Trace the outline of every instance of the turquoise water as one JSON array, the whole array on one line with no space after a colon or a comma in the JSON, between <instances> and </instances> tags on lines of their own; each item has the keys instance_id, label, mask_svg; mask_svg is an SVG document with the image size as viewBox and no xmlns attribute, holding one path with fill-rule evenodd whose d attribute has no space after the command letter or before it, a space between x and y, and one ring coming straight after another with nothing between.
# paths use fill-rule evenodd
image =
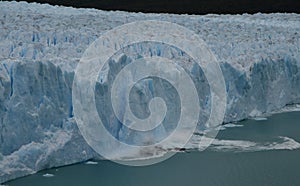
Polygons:
<instances>
[{"instance_id":1,"label":"turquoise water","mask_svg":"<svg viewBox=\"0 0 300 186\"><path fill-rule=\"evenodd\" d=\"M29 185L34 186L42 185L61 186L65 185L114 186L151 186L155 185L172 186L202 186L218 185L225 186L245 186L262 185L283 186L287 185L296 186L300 185L300 143L300 112L289 112L291 113L276 114L263 121L248 120L238 123L238 126L230 127L220 131L217 137L217 147L214 146L202 152L191 152L179 153L167 160L161 163L144 167L130 167L121 165L108 161L99 161L98 164L78 164L59 168L42 171L38 173L6 183L6 185L14 186ZM244 142L250 142L256 144L250 148ZM45 174L53 174L53 177L45 177Z\"/></svg>"}]
</instances>

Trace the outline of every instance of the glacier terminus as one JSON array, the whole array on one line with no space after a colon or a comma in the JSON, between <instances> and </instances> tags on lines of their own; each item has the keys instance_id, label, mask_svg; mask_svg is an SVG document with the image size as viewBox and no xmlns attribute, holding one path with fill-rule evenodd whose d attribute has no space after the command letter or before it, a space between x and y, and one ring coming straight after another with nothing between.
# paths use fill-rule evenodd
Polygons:
<instances>
[{"instance_id":1,"label":"glacier terminus","mask_svg":"<svg viewBox=\"0 0 300 186\"><path fill-rule=\"evenodd\" d=\"M131 13L119 11L104 11L92 9L82 9L33 3L17 2L0 2L0 166L0 183L45 169L101 158L87 143L82 136L76 124L72 96L72 90L75 70L84 52L97 38L113 28L131 22L148 20L167 21L186 27L203 39L217 59L223 73L227 96L226 110L223 124L254 117L260 117L282 109L289 105L300 104L300 15L279 13L268 14L218 15L213 14L203 15L187 15ZM170 47L162 43L146 42L131 45L113 55L99 74L95 87L96 109L108 128L109 132L121 141L128 143L146 143L140 135L134 132L128 134L128 128L124 127L113 113L112 103L108 94L112 86L112 82L123 67L144 56L154 56L170 57L188 73L195 84L199 97L200 111L198 125L195 132L200 133L207 128L201 124L206 122L210 115L211 104L210 87L201 68L185 53L174 47ZM132 87L130 101L135 107L130 108L138 118L147 118L149 111L147 104L152 98L158 96L165 100L167 110L163 125L155 130L154 136L149 134L149 144L162 139L172 131L179 119L178 114L180 110L175 106L180 104L180 97L172 85L164 80L153 77L143 79ZM121 97L118 106L119 112L125 111ZM155 157L155 152L167 150L163 148L150 149ZM120 91L126 88L118 86Z\"/></svg>"}]
</instances>

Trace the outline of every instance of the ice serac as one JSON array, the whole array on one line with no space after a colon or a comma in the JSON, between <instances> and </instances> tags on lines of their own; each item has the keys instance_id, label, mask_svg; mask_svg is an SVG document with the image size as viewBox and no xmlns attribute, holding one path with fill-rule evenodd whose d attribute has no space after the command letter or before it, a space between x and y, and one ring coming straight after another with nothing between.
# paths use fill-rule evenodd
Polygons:
<instances>
[{"instance_id":1,"label":"ice serac","mask_svg":"<svg viewBox=\"0 0 300 186\"><path fill-rule=\"evenodd\" d=\"M30 174L42 169L70 164L96 158L97 154L86 144L78 129L73 115L72 94L72 84L74 76L74 71L82 55L88 46L103 33L121 24L142 20L162 20L176 23L194 31L204 40L217 58L219 62L224 75L228 95L227 100L227 108L224 122L236 121L274 111L291 104L300 103L300 14L212 15L199 16L195 15L153 14L118 12L109 12L90 9L78 9L46 5L11 2L0 2L0 158L0 183L11 179ZM109 120L110 109L102 94L107 89L106 85L116 73L120 71L120 67L139 57L137 53L150 55L173 56L184 66L183 61L189 61L188 56L173 48L145 43L127 48L126 54L109 62L108 75L99 81L96 86L98 101L97 110L108 113L102 117ZM160 90L165 90L161 84L167 83L152 79L146 79L133 89L132 102L138 102L140 98L133 92L142 92L143 98L147 101L157 94L153 87ZM202 71L198 67L192 68L185 67L198 85L200 94L201 106L204 110L209 108L209 99L206 95L209 89ZM113 127L110 132L122 140L131 142L136 139L126 139L125 131L117 120L112 120ZM177 101L168 103L171 109L167 116L170 123L178 121L178 110L173 106ZM134 112L141 118L148 116L146 104L138 104ZM158 130L156 139L160 139L164 132ZM208 113L204 112L200 120L205 121ZM174 90L167 90L175 93L168 95L178 96ZM165 96L166 100L173 100L169 97Z\"/></svg>"}]
</instances>

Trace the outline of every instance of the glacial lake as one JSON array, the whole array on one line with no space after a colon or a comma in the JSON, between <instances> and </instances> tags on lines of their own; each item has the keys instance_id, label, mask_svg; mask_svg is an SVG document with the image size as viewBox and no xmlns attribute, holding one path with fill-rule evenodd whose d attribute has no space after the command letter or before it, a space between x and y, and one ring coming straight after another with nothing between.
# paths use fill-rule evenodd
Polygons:
<instances>
[{"instance_id":1,"label":"glacial lake","mask_svg":"<svg viewBox=\"0 0 300 186\"><path fill-rule=\"evenodd\" d=\"M141 167L131 167L117 164L110 161L104 161L84 163L41 171L33 175L21 178L5 183L5 185L14 186L64 186L68 185L107 186L200 186L213 186L217 185L224 186L260 186L264 185L281 186L285 185L294 186L300 185L300 112L290 112L286 113L276 114L267 118L259 118L256 120L248 120L237 123L233 125L229 125L219 132L216 142L209 148L201 152L196 151L179 153L164 162L149 166Z\"/></svg>"}]
</instances>

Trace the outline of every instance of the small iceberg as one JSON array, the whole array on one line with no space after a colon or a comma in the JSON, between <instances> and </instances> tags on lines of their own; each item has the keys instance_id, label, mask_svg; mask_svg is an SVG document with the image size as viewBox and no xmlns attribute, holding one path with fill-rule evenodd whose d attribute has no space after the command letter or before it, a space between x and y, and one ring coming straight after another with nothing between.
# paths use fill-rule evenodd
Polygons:
<instances>
[{"instance_id":1,"label":"small iceberg","mask_svg":"<svg viewBox=\"0 0 300 186\"><path fill-rule=\"evenodd\" d=\"M229 124L221 125L216 129L219 130L226 130L228 128L243 127L244 125L237 124L231 123L227 123Z\"/></svg>"},{"instance_id":2,"label":"small iceberg","mask_svg":"<svg viewBox=\"0 0 300 186\"><path fill-rule=\"evenodd\" d=\"M92 161L89 161L85 162L85 164L90 165L97 165L98 163L99 162Z\"/></svg>"},{"instance_id":3,"label":"small iceberg","mask_svg":"<svg viewBox=\"0 0 300 186\"><path fill-rule=\"evenodd\" d=\"M264 117L255 117L257 118L252 118L253 120L258 121L264 121L268 119Z\"/></svg>"},{"instance_id":4,"label":"small iceberg","mask_svg":"<svg viewBox=\"0 0 300 186\"><path fill-rule=\"evenodd\" d=\"M228 123L229 124L225 124L224 127L227 128L241 127L242 127L244 126L240 124Z\"/></svg>"},{"instance_id":5,"label":"small iceberg","mask_svg":"<svg viewBox=\"0 0 300 186\"><path fill-rule=\"evenodd\" d=\"M42 176L44 177L54 177L54 174L51 174L47 173Z\"/></svg>"}]
</instances>

